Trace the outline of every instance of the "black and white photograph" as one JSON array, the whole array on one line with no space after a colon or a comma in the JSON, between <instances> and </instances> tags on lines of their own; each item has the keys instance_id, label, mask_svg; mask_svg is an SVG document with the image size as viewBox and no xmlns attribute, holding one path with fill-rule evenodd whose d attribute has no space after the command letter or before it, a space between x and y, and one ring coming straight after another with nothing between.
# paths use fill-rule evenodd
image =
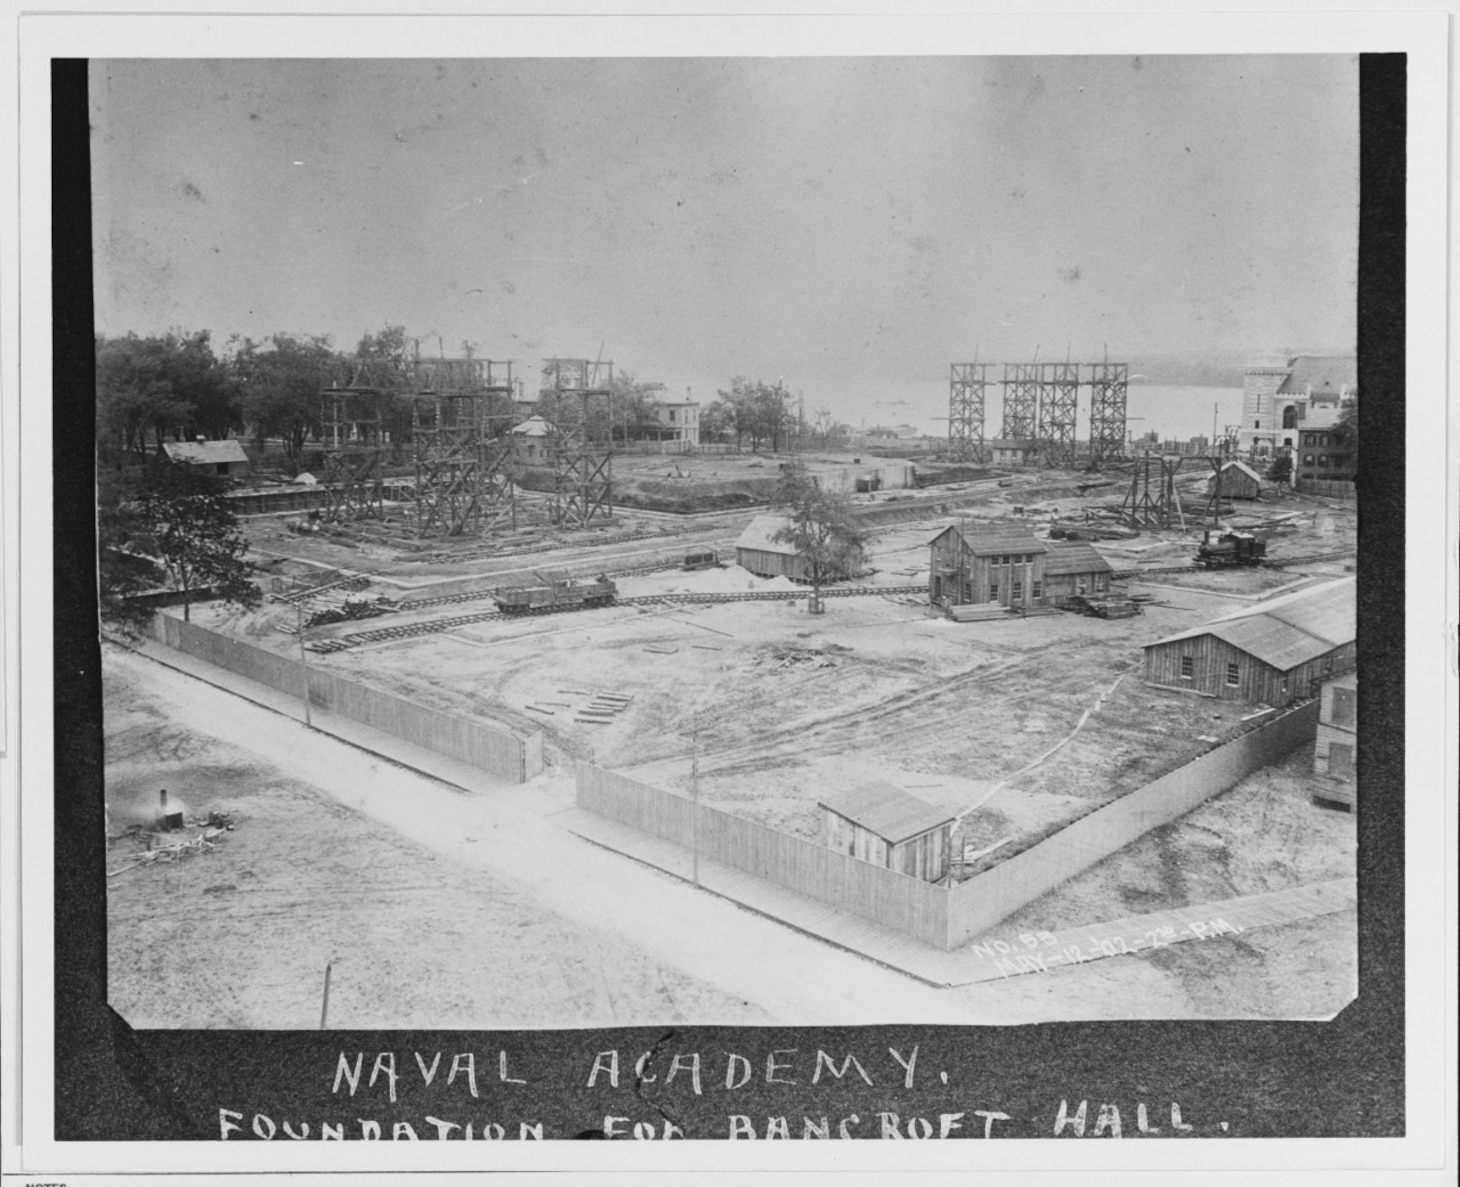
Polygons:
<instances>
[{"instance_id":1,"label":"black and white photograph","mask_svg":"<svg viewBox=\"0 0 1460 1187\"><path fill-rule=\"evenodd\" d=\"M566 1026L1332 1017L1355 993L1356 666L1358 61L1355 56L425 61L99 61L91 63L100 573L103 612L110 1004L134 1026L204 1028Z\"/></svg>"},{"instance_id":2,"label":"black and white photograph","mask_svg":"<svg viewBox=\"0 0 1460 1187\"><path fill-rule=\"evenodd\" d=\"M1403 1076L1405 828L1440 839L1449 736L1418 760L1406 731L1406 426L1445 412L1405 388L1405 56L1292 44L1001 52L820 49L594 48L588 22L557 50L535 38L355 54L277 39L232 56L214 30L181 53L93 53L51 63L53 157L54 277L54 489L57 1137L119 1138L99 1088L59 1089L114 1063L159 1136L229 1142L406 1139L1403 1137L1412 1101L1360 1098ZM107 1051L65 1052L67 956L82 953L104 1001ZM1405 815L1423 770L1429 816Z\"/></svg>"}]
</instances>

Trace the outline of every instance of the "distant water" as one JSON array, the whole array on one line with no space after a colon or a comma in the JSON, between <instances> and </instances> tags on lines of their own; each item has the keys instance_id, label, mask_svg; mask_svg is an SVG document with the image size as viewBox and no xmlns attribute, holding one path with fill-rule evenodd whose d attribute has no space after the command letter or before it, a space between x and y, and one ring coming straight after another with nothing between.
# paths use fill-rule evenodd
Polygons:
<instances>
[{"instance_id":1,"label":"distant water","mask_svg":"<svg viewBox=\"0 0 1460 1187\"><path fill-rule=\"evenodd\" d=\"M1135 438L1156 430L1161 440L1182 440L1212 434L1214 409L1218 436L1229 426L1240 423L1243 389L1135 384L1128 387L1127 400L1128 427ZM936 384L879 385L871 391L861 385L842 389L819 401L811 391L806 392L805 405L809 418L816 407L827 406L837 418L853 425L911 425L932 436L947 436L948 387ZM994 383L986 390L985 437L990 439L1000 435L1002 420L1002 387ZM1089 428L1089 388L1080 388L1076 435L1086 439Z\"/></svg>"}]
</instances>

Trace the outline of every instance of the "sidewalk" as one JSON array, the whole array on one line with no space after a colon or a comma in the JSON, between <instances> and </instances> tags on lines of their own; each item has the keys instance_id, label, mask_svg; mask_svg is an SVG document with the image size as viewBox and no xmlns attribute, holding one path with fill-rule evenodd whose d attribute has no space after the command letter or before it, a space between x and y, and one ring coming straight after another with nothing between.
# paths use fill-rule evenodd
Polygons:
<instances>
[{"instance_id":1,"label":"sidewalk","mask_svg":"<svg viewBox=\"0 0 1460 1187\"><path fill-rule=\"evenodd\" d=\"M478 767L448 757L361 724L350 719L315 707L310 711L313 728L347 744L467 792L512 791L524 786L503 780ZM150 639L121 641L106 639L111 644L125 648L152 661L243 698L263 708L302 723L305 717L302 695L294 698L269 686L231 672Z\"/></svg>"},{"instance_id":2,"label":"sidewalk","mask_svg":"<svg viewBox=\"0 0 1460 1187\"><path fill-rule=\"evenodd\" d=\"M1131 955L1182 942L1214 940L1262 926L1274 926L1351 909L1357 902L1356 879L1349 878L1025 936L989 935L953 951L941 950L909 936L702 856L698 862L700 887L818 938L938 987L960 986L1049 970L1113 956ZM686 880L692 877L693 853L681 847L576 807L555 814L549 819L585 839Z\"/></svg>"}]
</instances>

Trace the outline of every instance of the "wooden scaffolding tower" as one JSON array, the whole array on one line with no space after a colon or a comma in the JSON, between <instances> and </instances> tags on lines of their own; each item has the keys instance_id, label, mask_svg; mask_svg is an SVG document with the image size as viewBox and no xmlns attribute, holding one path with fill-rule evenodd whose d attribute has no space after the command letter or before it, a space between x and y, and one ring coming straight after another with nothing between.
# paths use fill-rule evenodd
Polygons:
<instances>
[{"instance_id":1,"label":"wooden scaffolding tower","mask_svg":"<svg viewBox=\"0 0 1460 1187\"><path fill-rule=\"evenodd\" d=\"M1033 440L1036 435L1038 412L1039 380L1038 364L1005 364L1003 381L1003 418L1000 436L1005 439Z\"/></svg>"},{"instance_id":2,"label":"wooden scaffolding tower","mask_svg":"<svg viewBox=\"0 0 1460 1187\"><path fill-rule=\"evenodd\" d=\"M383 456L385 451L384 410L390 398L389 381L373 373L372 364L356 363L346 384L327 387L321 394L321 426L324 445L324 486L326 494L325 518L340 521L384 518Z\"/></svg>"},{"instance_id":3,"label":"wooden scaffolding tower","mask_svg":"<svg viewBox=\"0 0 1460 1187\"><path fill-rule=\"evenodd\" d=\"M1046 467L1073 468L1076 464L1076 426L1079 385L1079 365L1067 362L1035 364L1038 398L1037 437L1040 460Z\"/></svg>"},{"instance_id":4,"label":"wooden scaffolding tower","mask_svg":"<svg viewBox=\"0 0 1460 1187\"><path fill-rule=\"evenodd\" d=\"M949 414L949 456L951 460L982 463L988 458L985 442L985 401L989 363L951 363Z\"/></svg>"},{"instance_id":5,"label":"wooden scaffolding tower","mask_svg":"<svg viewBox=\"0 0 1460 1187\"><path fill-rule=\"evenodd\" d=\"M554 357L544 361L542 391L551 401L553 430L551 449L554 467L553 522L563 527L580 528L612 518L612 362Z\"/></svg>"},{"instance_id":6,"label":"wooden scaffolding tower","mask_svg":"<svg viewBox=\"0 0 1460 1187\"><path fill-rule=\"evenodd\" d=\"M1134 527L1152 527L1169 528L1178 524L1182 530L1186 529L1186 517L1175 479L1183 460L1183 456L1157 454L1147 451L1140 457L1131 460L1131 482L1118 513L1119 522Z\"/></svg>"},{"instance_id":7,"label":"wooden scaffolding tower","mask_svg":"<svg viewBox=\"0 0 1460 1187\"><path fill-rule=\"evenodd\" d=\"M1106 464L1124 456L1126 447L1129 364L1105 362L1089 365L1089 382L1091 390L1090 433L1090 468L1101 470Z\"/></svg>"},{"instance_id":8,"label":"wooden scaffolding tower","mask_svg":"<svg viewBox=\"0 0 1460 1187\"><path fill-rule=\"evenodd\" d=\"M481 536L503 525L516 527L515 485L510 474L510 437L514 388L511 362L471 358L419 361L413 365L413 438L415 462L416 525L417 535Z\"/></svg>"}]
</instances>

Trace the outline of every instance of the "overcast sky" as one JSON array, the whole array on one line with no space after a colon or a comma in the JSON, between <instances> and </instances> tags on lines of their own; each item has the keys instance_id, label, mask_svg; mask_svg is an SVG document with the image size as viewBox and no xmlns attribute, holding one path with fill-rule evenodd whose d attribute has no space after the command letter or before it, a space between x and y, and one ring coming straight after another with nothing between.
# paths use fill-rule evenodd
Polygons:
<instances>
[{"instance_id":1,"label":"overcast sky","mask_svg":"<svg viewBox=\"0 0 1460 1187\"><path fill-rule=\"evenodd\" d=\"M444 339L448 355L469 339L488 357L518 359L530 376L543 355L603 356L638 374L707 396L737 374L785 381L812 403L837 403L836 394L922 387L944 402L950 361L1076 358L1206 350L1352 349L1357 215L1357 60L1347 56L379 61L111 61L93 65L97 330L110 334L184 328L262 336L277 331L330 334L340 348L391 322Z\"/></svg>"}]
</instances>

